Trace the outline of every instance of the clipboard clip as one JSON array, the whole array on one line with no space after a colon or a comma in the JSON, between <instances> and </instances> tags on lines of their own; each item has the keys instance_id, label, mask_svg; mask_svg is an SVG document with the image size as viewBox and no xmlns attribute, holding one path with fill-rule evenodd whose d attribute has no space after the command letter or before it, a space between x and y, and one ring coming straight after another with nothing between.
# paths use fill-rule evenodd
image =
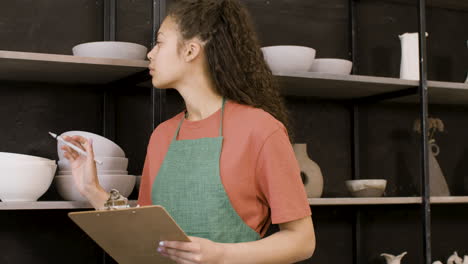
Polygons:
<instances>
[{"instance_id":1,"label":"clipboard clip","mask_svg":"<svg viewBox=\"0 0 468 264\"><path fill-rule=\"evenodd\" d=\"M108 199L104 204L104 209L102 210L112 210L126 208L130 207L128 203L128 199L126 197L122 196L118 190L114 189L113 188L110 192L110 195Z\"/></svg>"}]
</instances>

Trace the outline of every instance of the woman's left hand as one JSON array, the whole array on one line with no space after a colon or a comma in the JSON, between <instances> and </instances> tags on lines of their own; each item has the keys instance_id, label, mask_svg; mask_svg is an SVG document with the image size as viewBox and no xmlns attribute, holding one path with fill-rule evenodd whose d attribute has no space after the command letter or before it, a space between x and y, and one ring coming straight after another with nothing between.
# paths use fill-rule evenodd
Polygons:
<instances>
[{"instance_id":1,"label":"woman's left hand","mask_svg":"<svg viewBox=\"0 0 468 264\"><path fill-rule=\"evenodd\" d=\"M162 255L172 259L177 263L182 264L195 264L193 263L201 264L218 264L223 262L224 249L223 244L214 242L207 239L196 237L189 237L192 242L165 241L158 248L158 252Z\"/></svg>"}]
</instances>

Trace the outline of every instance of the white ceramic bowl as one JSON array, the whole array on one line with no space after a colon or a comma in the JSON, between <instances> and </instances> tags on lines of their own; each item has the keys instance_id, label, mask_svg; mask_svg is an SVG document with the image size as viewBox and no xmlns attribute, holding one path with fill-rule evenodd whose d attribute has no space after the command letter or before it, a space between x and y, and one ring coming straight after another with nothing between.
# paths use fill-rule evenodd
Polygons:
<instances>
[{"instance_id":1,"label":"white ceramic bowl","mask_svg":"<svg viewBox=\"0 0 468 264\"><path fill-rule=\"evenodd\" d=\"M123 196L128 197L133 190L135 185L136 177L132 175L99 175L99 180L100 184L106 191L110 192L111 189L117 189ZM65 200L76 201L87 201L87 199L81 195L75 185L73 178L69 176L56 176L54 180L58 192Z\"/></svg>"},{"instance_id":2,"label":"white ceramic bowl","mask_svg":"<svg viewBox=\"0 0 468 264\"><path fill-rule=\"evenodd\" d=\"M100 164L96 163L97 169L99 171L106 170L110 170L114 171L117 170L122 171L126 171L128 167L128 160L127 158L115 157L95 157L99 160L103 162L103 164ZM70 162L64 158L63 160L59 160L58 163L59 171L71 171L71 169Z\"/></svg>"},{"instance_id":3,"label":"white ceramic bowl","mask_svg":"<svg viewBox=\"0 0 468 264\"><path fill-rule=\"evenodd\" d=\"M277 73L305 72L309 70L315 58L316 50L312 48L308 47L300 46L270 46L261 48L264 56L265 60L269 66L272 72Z\"/></svg>"},{"instance_id":4,"label":"white ceramic bowl","mask_svg":"<svg viewBox=\"0 0 468 264\"><path fill-rule=\"evenodd\" d=\"M0 163L3 162L7 163L11 165L12 163L19 162L23 164L26 163L38 163L56 165L55 160L52 160L40 157L28 155L13 153L4 152L0 152Z\"/></svg>"},{"instance_id":5,"label":"white ceramic bowl","mask_svg":"<svg viewBox=\"0 0 468 264\"><path fill-rule=\"evenodd\" d=\"M99 170L97 171L98 175L128 175L128 171L124 170ZM57 175L62 175L60 176L68 175L72 175L72 171L70 170L58 170L57 173Z\"/></svg>"},{"instance_id":6,"label":"white ceramic bowl","mask_svg":"<svg viewBox=\"0 0 468 264\"><path fill-rule=\"evenodd\" d=\"M61 136L73 136L78 135L87 138L93 138L93 147L94 153L96 157L120 157L124 158L125 154L123 150L115 143L108 139L102 136L93 133L82 131L67 131L69 132L62 133ZM64 144L58 140L57 148L58 154L60 160L65 160L61 148Z\"/></svg>"},{"instance_id":7,"label":"white ceramic bowl","mask_svg":"<svg viewBox=\"0 0 468 264\"><path fill-rule=\"evenodd\" d=\"M9 165L2 164L0 167L0 199L4 202L35 201L45 193L49 188L54 177L57 165L41 164L15 165Z\"/></svg>"},{"instance_id":8,"label":"white ceramic bowl","mask_svg":"<svg viewBox=\"0 0 468 264\"><path fill-rule=\"evenodd\" d=\"M314 72L320 72L324 73L337 74L348 75L351 73L352 67L352 62L348 60L340 59L336 59L324 58L322 59L315 59L310 68L309 71Z\"/></svg>"},{"instance_id":9,"label":"white ceramic bowl","mask_svg":"<svg viewBox=\"0 0 468 264\"><path fill-rule=\"evenodd\" d=\"M350 192L352 196L357 197L378 197L383 196L386 186L387 181L386 180L378 179L368 179L366 180L349 180L345 182L348 190Z\"/></svg>"},{"instance_id":10,"label":"white ceramic bowl","mask_svg":"<svg viewBox=\"0 0 468 264\"><path fill-rule=\"evenodd\" d=\"M100 41L96 42L92 42L80 44L73 47L72 50L74 56L91 57L109 58L126 59L145 60L147 53L147 48L144 46L139 44L127 42L111 41Z\"/></svg>"}]
</instances>

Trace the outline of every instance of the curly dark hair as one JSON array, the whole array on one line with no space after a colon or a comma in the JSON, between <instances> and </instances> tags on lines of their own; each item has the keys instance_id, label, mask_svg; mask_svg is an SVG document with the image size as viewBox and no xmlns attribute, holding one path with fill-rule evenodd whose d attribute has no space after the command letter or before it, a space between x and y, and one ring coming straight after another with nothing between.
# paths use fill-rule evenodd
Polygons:
<instances>
[{"instance_id":1,"label":"curly dark hair","mask_svg":"<svg viewBox=\"0 0 468 264\"><path fill-rule=\"evenodd\" d=\"M242 104L260 108L269 113L283 124L287 129L291 142L292 132L289 126L288 114L276 80L264 59L258 38L248 11L238 0L176 0L172 4L167 15L177 24L183 40L189 40L195 37L206 43L204 47L210 73L215 85L216 92L228 99Z\"/></svg>"}]
</instances>

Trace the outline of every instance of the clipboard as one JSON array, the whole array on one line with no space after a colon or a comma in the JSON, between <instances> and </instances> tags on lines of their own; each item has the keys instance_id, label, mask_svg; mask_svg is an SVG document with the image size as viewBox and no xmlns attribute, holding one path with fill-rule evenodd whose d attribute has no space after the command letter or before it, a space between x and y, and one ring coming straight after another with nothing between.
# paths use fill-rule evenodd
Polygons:
<instances>
[{"instance_id":1,"label":"clipboard","mask_svg":"<svg viewBox=\"0 0 468 264\"><path fill-rule=\"evenodd\" d=\"M188 237L164 208L164 207L156 205L112 210L72 212L68 215L77 225L116 261L121 264L152 264L156 263L165 264L174 264L175 262L168 258L161 255L156 251L161 240L191 242Z\"/></svg>"}]
</instances>

